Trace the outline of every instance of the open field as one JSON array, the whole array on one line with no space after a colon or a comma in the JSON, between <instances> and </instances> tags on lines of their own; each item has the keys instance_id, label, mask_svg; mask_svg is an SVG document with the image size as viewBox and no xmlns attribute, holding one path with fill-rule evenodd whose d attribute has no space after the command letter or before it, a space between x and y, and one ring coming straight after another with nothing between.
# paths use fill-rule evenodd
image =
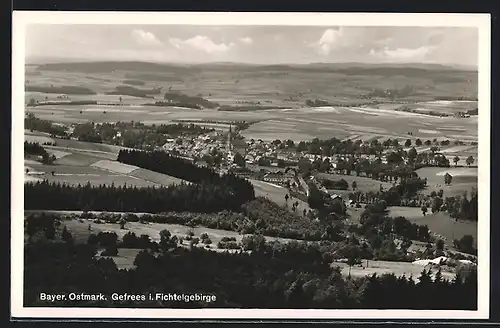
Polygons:
<instances>
[{"instance_id":1,"label":"open field","mask_svg":"<svg viewBox=\"0 0 500 328\"><path fill-rule=\"evenodd\" d=\"M131 165L130 165L115 161L103 160L101 160L97 162L92 164L93 167L119 174L129 174L133 171L137 169L138 169L138 167Z\"/></svg>"},{"instance_id":2,"label":"open field","mask_svg":"<svg viewBox=\"0 0 500 328\"><path fill-rule=\"evenodd\" d=\"M439 212L434 214L430 213L424 216L419 208L393 206L389 208L389 215L393 217L403 216L412 222L421 225L427 225L432 232L440 235L446 238L445 242L448 246L452 245L454 239L459 239L465 235L471 235L474 237L474 241L477 245L477 238L478 234L477 229L477 222L472 222L452 219L446 212Z\"/></svg>"},{"instance_id":3,"label":"open field","mask_svg":"<svg viewBox=\"0 0 500 328\"><path fill-rule=\"evenodd\" d=\"M474 187L477 191L478 185L478 174L477 168L462 168L460 167L456 168L452 167L448 168L430 167L422 168L416 171L420 178L427 178L427 186L425 193L429 194L433 191L437 191L442 188L445 197L461 196L465 192L469 193ZM447 172L452 176L452 183L448 186L444 184L444 176Z\"/></svg>"},{"instance_id":4,"label":"open field","mask_svg":"<svg viewBox=\"0 0 500 328\"><path fill-rule=\"evenodd\" d=\"M72 185L84 185L88 183L92 185L134 185L138 187L156 186L158 184L124 174L120 174L114 173L89 166L50 165L42 165L44 164L35 165L31 164L29 167L38 172L44 172L45 174L36 177L52 182L64 183ZM54 175L50 174L54 170Z\"/></svg>"},{"instance_id":5,"label":"open field","mask_svg":"<svg viewBox=\"0 0 500 328\"><path fill-rule=\"evenodd\" d=\"M93 185L108 185L112 184L117 185L135 185L139 187L179 184L183 181L177 178L117 162L115 153L111 152L116 150L113 146L83 142L72 140L62 140L69 141L69 145L82 148L70 148L55 146L44 146L49 153L54 153L57 159L53 165L45 165L36 161L25 159L25 168L31 172L27 175L25 173L25 182L32 181L39 181L45 179L51 182L57 182L75 185L89 183Z\"/></svg>"},{"instance_id":6,"label":"open field","mask_svg":"<svg viewBox=\"0 0 500 328\"><path fill-rule=\"evenodd\" d=\"M67 95L70 100L92 100L121 106L93 105L50 105L27 108L41 118L68 123L91 121L98 122L139 121L149 124L168 123L179 119L233 121L237 120L260 121L244 132L245 137L257 139L276 139L309 140L315 137L324 139L334 137L342 139L354 136L359 139L384 138L407 138L409 132L413 133L412 138L442 138L477 141L477 118L460 119L435 117L416 113L397 111L400 106L422 107L451 112L474 107L475 101L436 101L437 97L455 99L459 97L477 98L477 72L448 69L426 66L411 69L400 66L386 68L345 64L331 65L282 65L266 67L230 64L195 65L183 67L142 63L126 66L116 62L97 67L91 63L82 65L44 65L39 69L35 66L29 67L28 86L71 86L76 85L94 90L95 95ZM127 96L109 95L104 95L130 78L145 83L140 88L149 89L163 86L163 92L169 89L191 96L199 96L222 105L242 106L246 103L277 108L268 110L238 111L196 110L172 107L140 106L146 103L159 100L163 97L163 93L156 95L154 100ZM410 85L417 91L399 100L377 99L378 103L364 97L376 87L383 90L398 89L405 85ZM41 101L57 100L57 94L31 93L26 94L27 103L31 98ZM314 108L305 108L306 100L325 100L333 105ZM358 107L343 107L348 105L355 105Z\"/></svg>"},{"instance_id":7,"label":"open field","mask_svg":"<svg viewBox=\"0 0 500 328\"><path fill-rule=\"evenodd\" d=\"M190 183L178 178L159 173L149 170L139 168L130 172L129 175L143 180L162 185L170 185L174 184L177 185L183 183Z\"/></svg>"},{"instance_id":8,"label":"open field","mask_svg":"<svg viewBox=\"0 0 500 328\"><path fill-rule=\"evenodd\" d=\"M80 241L86 241L90 233L97 233L101 231L115 232L121 239L127 232L133 232L138 236L144 234L150 236L151 240L158 242L160 241L160 232L165 229L169 230L172 235L185 238L189 231L193 231L195 237L200 237L201 234L206 233L212 241L212 246L216 247L217 243L224 237L234 237L239 243L244 236L234 231L232 231L202 227L196 227L192 228L187 226L176 224L150 223L129 222L125 225L125 229L121 229L119 224L102 223L100 224L95 223L90 220L84 220L81 222L78 220L66 220L62 223L72 232L76 233ZM293 240L291 239L265 236L266 240L273 241L288 242ZM57 213L82 213L75 211L57 211ZM91 230L88 230L89 223L91 226Z\"/></svg>"},{"instance_id":9,"label":"open field","mask_svg":"<svg viewBox=\"0 0 500 328\"><path fill-rule=\"evenodd\" d=\"M62 165L75 166L89 166L102 159L99 155L90 154L86 153L81 153L73 152L56 161L56 164ZM48 148L47 151L51 151Z\"/></svg>"},{"instance_id":10,"label":"open field","mask_svg":"<svg viewBox=\"0 0 500 328\"><path fill-rule=\"evenodd\" d=\"M431 111L438 113L451 114L462 112L467 112L465 111L476 109L478 106L476 101L428 101L426 102L419 102L414 104L408 105L404 105L404 107L420 112L425 113Z\"/></svg>"},{"instance_id":11,"label":"open field","mask_svg":"<svg viewBox=\"0 0 500 328\"><path fill-rule=\"evenodd\" d=\"M136 267L133 264L136 257L138 253L142 251L142 249L119 248L118 248L118 254L115 256L102 256L104 257L113 259L118 269L131 269Z\"/></svg>"},{"instance_id":12,"label":"open field","mask_svg":"<svg viewBox=\"0 0 500 328\"><path fill-rule=\"evenodd\" d=\"M390 189L393 185L392 183L379 181L374 179L353 175L347 175L324 173L319 173L315 175L317 179L322 179L336 181L343 179L348 182L349 186L348 190L334 190L338 194L346 197L351 192L353 192L352 188L352 184L355 180L357 185L357 190L362 192L375 191L379 190L381 184L384 189Z\"/></svg>"},{"instance_id":13,"label":"open field","mask_svg":"<svg viewBox=\"0 0 500 328\"><path fill-rule=\"evenodd\" d=\"M350 271L351 276L358 277L369 276L375 274L379 275L386 274L393 274L397 277L404 276L408 278L411 276L416 280L420 275L423 269L430 269L424 266L407 262L372 261L374 260L366 261L365 259L362 264L353 266ZM441 271L443 278L451 280L455 277L454 269L441 266ZM347 264L339 262L332 263L332 267L340 267L343 275L347 276L349 273L349 267ZM433 269L432 272L433 276L437 271L437 269Z\"/></svg>"},{"instance_id":14,"label":"open field","mask_svg":"<svg viewBox=\"0 0 500 328\"><path fill-rule=\"evenodd\" d=\"M254 187L256 196L265 197L278 204L282 206L286 204L285 196L288 192L286 188L266 182L257 180L250 180ZM301 214L305 208L307 212L310 209L307 203L297 198L291 197L288 201L288 206L291 211L292 204L297 201L299 202L299 206L297 208L297 214Z\"/></svg>"},{"instance_id":15,"label":"open field","mask_svg":"<svg viewBox=\"0 0 500 328\"><path fill-rule=\"evenodd\" d=\"M402 216L414 223L421 225L427 225L431 231L431 233L436 233L446 238L445 243L452 248L454 239L459 239L465 235L472 235L474 238L474 243L477 244L477 222L461 221L463 220L456 221L450 217L446 212L439 212L434 214L430 213L424 216L420 208L416 207L390 206L388 209L388 216L393 217ZM361 208L348 207L347 212L349 215L349 223L359 224L360 217L364 210L363 204Z\"/></svg>"},{"instance_id":16,"label":"open field","mask_svg":"<svg viewBox=\"0 0 500 328\"><path fill-rule=\"evenodd\" d=\"M403 112L389 111L383 114L376 110L360 109L340 107L332 111L317 111L313 108L302 108L285 111L280 109L245 112L208 110L197 110L174 107L140 106L98 106L94 105L68 106L59 105L28 108L28 112L32 112L39 118L67 124L71 123L92 121L97 122L138 121L148 124L167 124L177 120L247 121L252 122L259 121L241 133L248 138L268 140L281 139L291 139L295 141L310 140L314 138L327 139L334 137L341 139L352 137L362 140L396 138L403 140L420 138L424 141L428 139L473 141L477 141L477 121L473 118L466 119L434 117ZM442 129L446 125L453 125L454 128Z\"/></svg>"},{"instance_id":17,"label":"open field","mask_svg":"<svg viewBox=\"0 0 500 328\"><path fill-rule=\"evenodd\" d=\"M266 120L252 125L242 133L248 138L268 140L281 139L291 139L295 141L310 140L315 137L322 139L328 139L334 137L341 139L353 137L354 141L358 139L365 140L376 138L380 139L395 138L402 140L419 138L424 140L437 138L442 139L470 141L477 141L477 121L473 118L467 119L435 117L410 113L368 108L336 107L332 111L317 111L313 108L302 108L285 111L279 110L266 112L275 113L276 117L271 121ZM439 130L444 124L457 126L461 130ZM408 132L413 133L410 137ZM428 131L434 132L430 135Z\"/></svg>"}]
</instances>

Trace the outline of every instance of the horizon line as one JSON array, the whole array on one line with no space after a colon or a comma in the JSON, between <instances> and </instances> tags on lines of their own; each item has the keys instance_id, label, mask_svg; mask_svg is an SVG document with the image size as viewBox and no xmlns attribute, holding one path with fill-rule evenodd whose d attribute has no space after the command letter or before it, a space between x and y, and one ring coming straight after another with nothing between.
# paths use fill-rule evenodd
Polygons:
<instances>
[{"instance_id":1,"label":"horizon line","mask_svg":"<svg viewBox=\"0 0 500 328\"><path fill-rule=\"evenodd\" d=\"M49 64L49 62L43 62L46 61L50 61L50 64L75 63L109 62L135 62L140 63L163 64L190 65L228 64L241 65L266 66L292 66L321 64L324 65L346 64L361 65L420 65L429 65L459 68L478 69L478 65L468 65L453 63L423 62L417 62L413 61L405 62L373 62L353 61L321 62L323 61L300 62L259 63L257 62L233 61L217 61L195 62L173 61L146 60L120 59L96 59L60 57L38 56L30 56L25 58L25 64Z\"/></svg>"}]
</instances>

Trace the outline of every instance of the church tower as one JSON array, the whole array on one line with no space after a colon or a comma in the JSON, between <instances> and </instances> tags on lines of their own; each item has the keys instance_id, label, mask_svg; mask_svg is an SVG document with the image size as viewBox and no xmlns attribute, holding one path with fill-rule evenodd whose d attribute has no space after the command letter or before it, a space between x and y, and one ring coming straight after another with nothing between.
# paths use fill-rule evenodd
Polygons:
<instances>
[{"instance_id":1,"label":"church tower","mask_svg":"<svg viewBox=\"0 0 500 328\"><path fill-rule=\"evenodd\" d=\"M229 132L227 136L227 148L228 152L231 152L232 150L232 128L231 123L229 127Z\"/></svg>"}]
</instances>

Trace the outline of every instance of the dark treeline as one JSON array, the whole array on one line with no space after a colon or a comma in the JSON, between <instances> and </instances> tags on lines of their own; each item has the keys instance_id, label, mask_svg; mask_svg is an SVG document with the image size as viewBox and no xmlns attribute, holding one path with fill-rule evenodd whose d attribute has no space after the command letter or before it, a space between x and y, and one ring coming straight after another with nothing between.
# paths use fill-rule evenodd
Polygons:
<instances>
[{"instance_id":1,"label":"dark treeline","mask_svg":"<svg viewBox=\"0 0 500 328\"><path fill-rule=\"evenodd\" d=\"M50 101L38 102L37 101L36 106L53 105L68 105L72 106L91 105L95 105L99 104L98 101L94 100L75 100L73 101Z\"/></svg>"},{"instance_id":2,"label":"dark treeline","mask_svg":"<svg viewBox=\"0 0 500 328\"><path fill-rule=\"evenodd\" d=\"M167 231L162 231L160 243L154 243L142 237L141 247L151 247L142 251L135 257L134 268L120 271L110 257L96 257L97 250L104 246L109 253L116 247L116 234L103 234L90 238L88 244L76 244L67 230L63 229L61 240L52 235L46 240L29 241L25 247L24 272L24 306L50 306L55 304L39 300L40 292L55 294L80 293L103 293L109 296L106 301L94 302L78 302L78 306L123 307L167 307L280 308L379 309L477 309L477 274L475 270L460 270L452 281L443 279L441 272L434 273L424 270L417 281L411 277L397 277L391 274L358 278L342 276L340 270L330 268L330 263L302 244L275 244L274 248L267 246L263 238L247 238L245 244L252 249L251 254L239 252L235 254L213 252L193 247L187 249L177 246L178 239ZM217 296L214 302L178 302L149 299L149 294L162 293L166 291L173 293L201 293ZM111 293L143 294L148 295L144 301L113 301ZM74 301L57 302L57 306L76 306Z\"/></svg>"},{"instance_id":3,"label":"dark treeline","mask_svg":"<svg viewBox=\"0 0 500 328\"><path fill-rule=\"evenodd\" d=\"M478 221L478 194L474 189L470 194L470 198L468 198L466 191L462 196L450 197L446 197L442 205L441 210L446 210L450 215L452 217L456 219L466 220L473 221Z\"/></svg>"},{"instance_id":4,"label":"dark treeline","mask_svg":"<svg viewBox=\"0 0 500 328\"><path fill-rule=\"evenodd\" d=\"M55 162L57 158L53 154L51 155L38 143L32 143L25 141L24 144L24 155L27 156L39 156L39 158L35 159L44 164L50 165L54 162ZM28 168L27 171L25 172L28 172Z\"/></svg>"},{"instance_id":5,"label":"dark treeline","mask_svg":"<svg viewBox=\"0 0 500 328\"><path fill-rule=\"evenodd\" d=\"M31 182L25 183L25 210L92 210L138 212L150 212L155 213L171 211L216 212L223 210L239 211L242 204L254 197L252 185L242 191L230 183L236 180L234 176L220 177L218 183L203 182L199 184L195 184L166 187L150 187L140 188L128 186L91 186L90 184L74 186L56 183L50 183L46 181Z\"/></svg>"},{"instance_id":6,"label":"dark treeline","mask_svg":"<svg viewBox=\"0 0 500 328\"><path fill-rule=\"evenodd\" d=\"M68 136L64 127L56 125L49 121L40 119L36 117L33 113L28 113L25 118L25 129L32 131L37 131L42 132L49 133L53 136L58 136L67 138Z\"/></svg>"},{"instance_id":7,"label":"dark treeline","mask_svg":"<svg viewBox=\"0 0 500 328\"><path fill-rule=\"evenodd\" d=\"M320 181L321 185L327 189L344 190L348 190L349 186L348 182L346 180L342 179L338 180L322 179Z\"/></svg>"},{"instance_id":8,"label":"dark treeline","mask_svg":"<svg viewBox=\"0 0 500 328\"><path fill-rule=\"evenodd\" d=\"M177 106L184 107L182 106L189 107L196 106L199 108L215 108L219 106L219 104L210 101L202 97L198 96L190 96L183 94L179 92L168 92L164 94L164 99L177 105Z\"/></svg>"},{"instance_id":9,"label":"dark treeline","mask_svg":"<svg viewBox=\"0 0 500 328\"><path fill-rule=\"evenodd\" d=\"M25 141L24 144L24 154L27 155L40 155L38 156L48 155L47 151L38 143L36 142L32 143L32 142Z\"/></svg>"},{"instance_id":10,"label":"dark treeline","mask_svg":"<svg viewBox=\"0 0 500 328\"><path fill-rule=\"evenodd\" d=\"M123 163L137 166L142 168L176 177L188 181L195 183L211 184L220 186L226 188L228 193L234 193L234 197L241 200L237 203L240 205L249 200L254 199L255 195L253 186L248 180L238 177L232 173L220 175L210 168L204 167L200 167L188 161L171 155L161 151L157 151L147 152L135 150L120 150L117 160Z\"/></svg>"},{"instance_id":11,"label":"dark treeline","mask_svg":"<svg viewBox=\"0 0 500 328\"><path fill-rule=\"evenodd\" d=\"M125 84L133 85L137 86L141 86L145 85L145 82L140 80L128 79L126 80L121 81ZM127 77L127 75L124 76Z\"/></svg>"},{"instance_id":12,"label":"dark treeline","mask_svg":"<svg viewBox=\"0 0 500 328\"><path fill-rule=\"evenodd\" d=\"M178 157L173 156L163 151L157 151L149 152L133 150L120 150L117 159L117 161L127 164L136 166L172 176L195 183L198 183L205 180L211 180L216 179L220 176L216 172L209 168L205 167L200 167L188 161Z\"/></svg>"},{"instance_id":13,"label":"dark treeline","mask_svg":"<svg viewBox=\"0 0 500 328\"><path fill-rule=\"evenodd\" d=\"M63 94L84 95L94 95L97 93L89 88L78 86L42 86L28 85L24 88L26 92L31 92L52 93Z\"/></svg>"},{"instance_id":14,"label":"dark treeline","mask_svg":"<svg viewBox=\"0 0 500 328\"><path fill-rule=\"evenodd\" d=\"M179 107L195 109L201 109L201 106L197 104L189 103L177 103L166 101L156 101L153 103L147 103L143 105L147 106L151 106L166 107Z\"/></svg>"},{"instance_id":15,"label":"dark treeline","mask_svg":"<svg viewBox=\"0 0 500 328\"><path fill-rule=\"evenodd\" d=\"M148 89L140 89L130 86L116 86L114 91L106 92L107 95L126 95L138 97L149 98L154 98L154 96L152 96L160 93L162 88Z\"/></svg>"}]
</instances>

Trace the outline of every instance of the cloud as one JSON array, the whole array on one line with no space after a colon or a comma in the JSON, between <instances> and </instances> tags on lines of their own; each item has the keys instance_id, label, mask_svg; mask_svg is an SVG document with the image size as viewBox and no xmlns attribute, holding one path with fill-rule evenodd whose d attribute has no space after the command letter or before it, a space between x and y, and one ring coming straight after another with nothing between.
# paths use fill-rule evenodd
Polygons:
<instances>
[{"instance_id":1,"label":"cloud","mask_svg":"<svg viewBox=\"0 0 500 328\"><path fill-rule=\"evenodd\" d=\"M339 42L343 36L344 32L343 27L338 29L329 29L325 30L321 37L318 41L311 44L312 48L313 46L319 54L324 56L329 55L336 45L340 45Z\"/></svg>"},{"instance_id":2,"label":"cloud","mask_svg":"<svg viewBox=\"0 0 500 328\"><path fill-rule=\"evenodd\" d=\"M378 51L371 49L369 54L374 57L377 57L382 59L393 60L423 60L430 54L431 54L435 47L429 46L422 46L417 48L397 48L392 50L386 47L382 50Z\"/></svg>"},{"instance_id":3,"label":"cloud","mask_svg":"<svg viewBox=\"0 0 500 328\"><path fill-rule=\"evenodd\" d=\"M239 39L242 43L249 45L253 44L253 42L252 38L248 37L244 37Z\"/></svg>"},{"instance_id":4,"label":"cloud","mask_svg":"<svg viewBox=\"0 0 500 328\"><path fill-rule=\"evenodd\" d=\"M186 40L182 40L177 38L171 38L169 41L175 48L180 49L184 49L189 48L198 50L203 51L210 54L217 53L224 53L228 51L236 45L233 43L225 44L227 43L220 43L218 44L214 42L209 38L205 36L198 35L192 38Z\"/></svg>"},{"instance_id":5,"label":"cloud","mask_svg":"<svg viewBox=\"0 0 500 328\"><path fill-rule=\"evenodd\" d=\"M162 45L162 43L153 33L139 29L136 29L131 32L132 37L138 44L143 45L155 46Z\"/></svg>"}]
</instances>

